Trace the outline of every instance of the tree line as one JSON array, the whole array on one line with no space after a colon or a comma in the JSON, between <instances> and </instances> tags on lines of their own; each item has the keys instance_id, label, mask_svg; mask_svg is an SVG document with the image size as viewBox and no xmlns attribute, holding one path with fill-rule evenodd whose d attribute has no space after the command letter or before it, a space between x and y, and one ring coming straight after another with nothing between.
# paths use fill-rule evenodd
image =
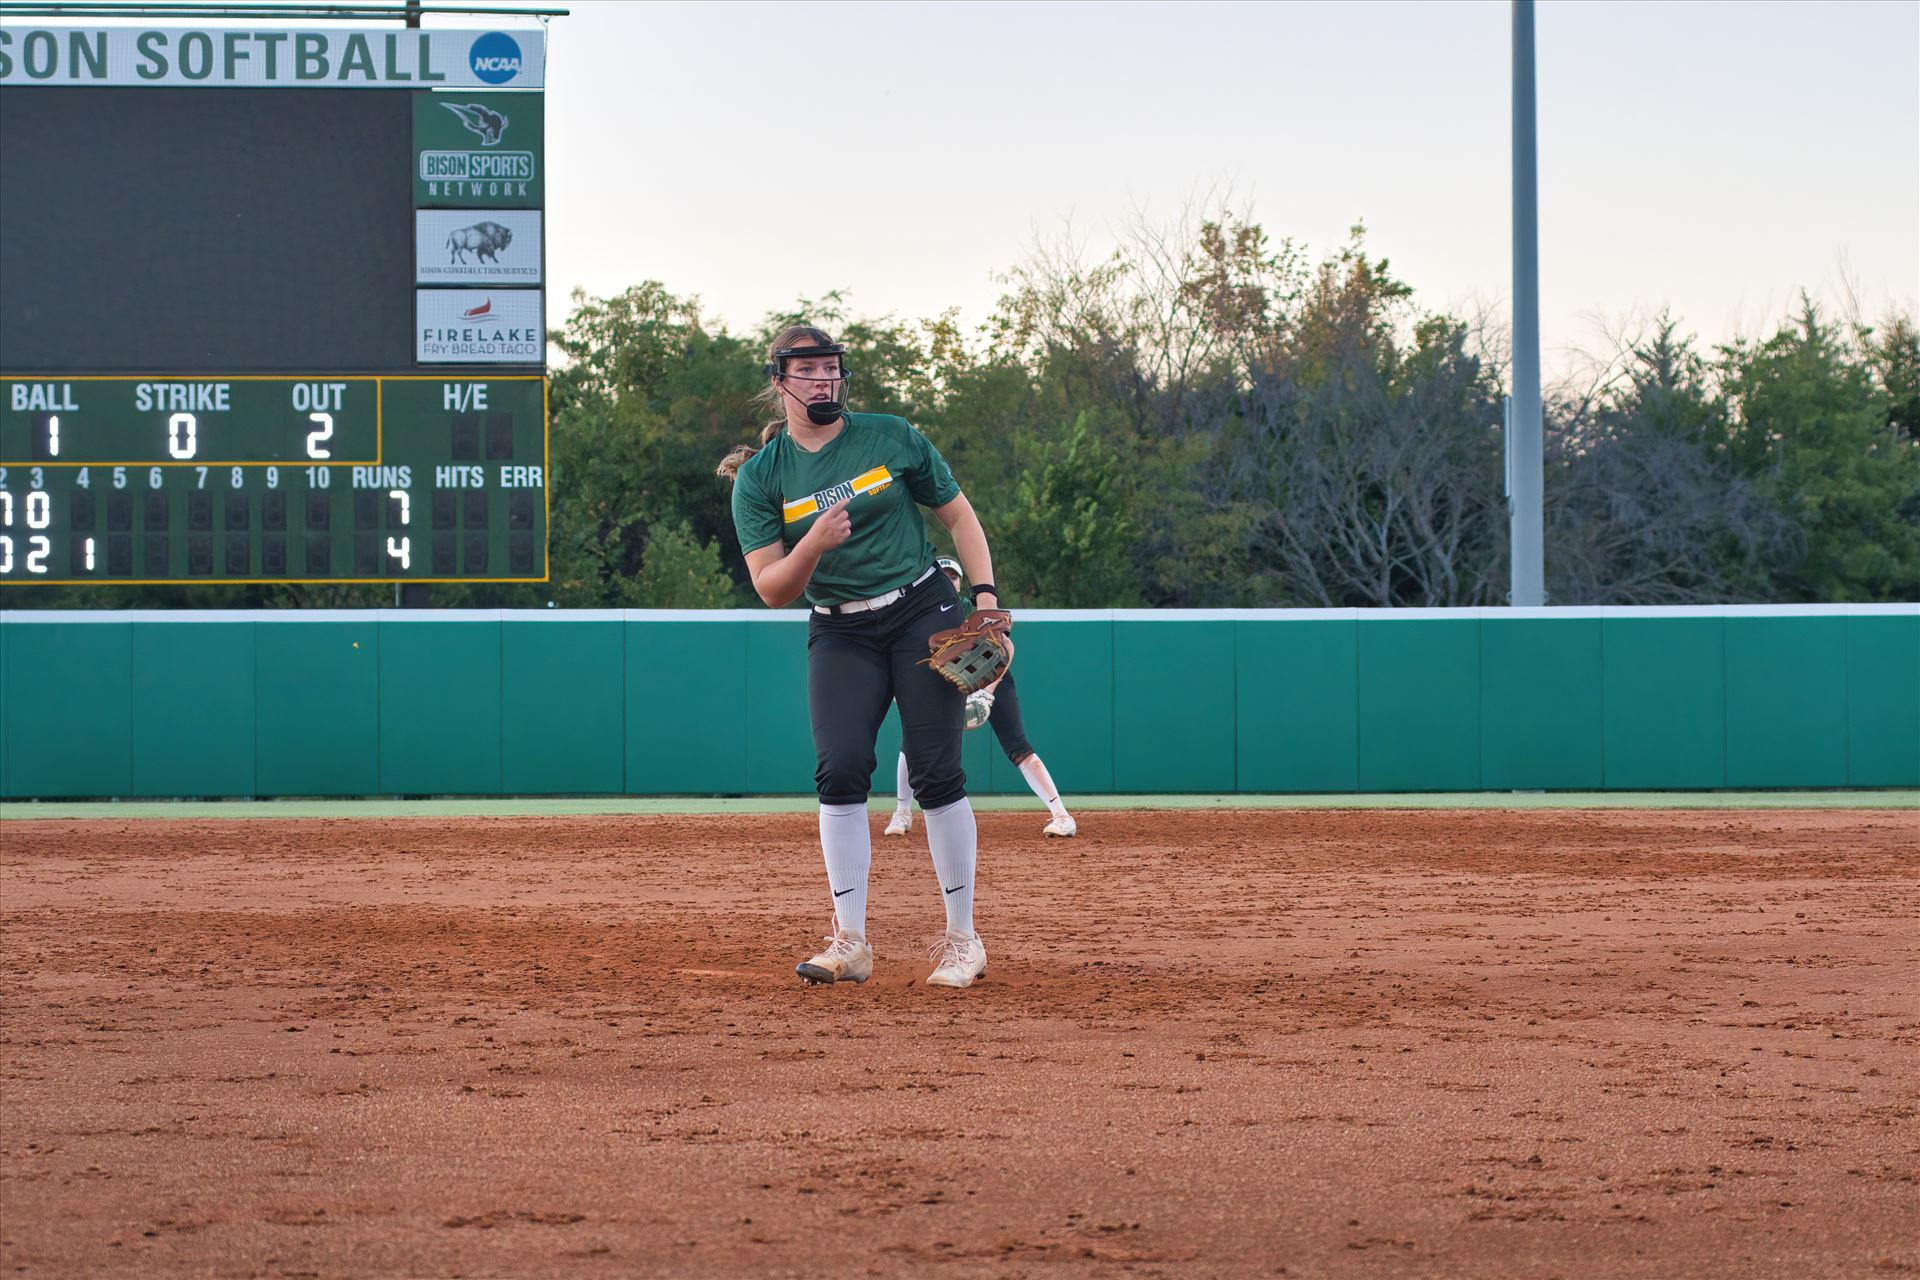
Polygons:
<instances>
[{"instance_id":1,"label":"tree line","mask_svg":"<svg viewBox=\"0 0 1920 1280\"><path fill-rule=\"evenodd\" d=\"M852 348L852 407L907 416L946 456L988 529L1003 597L1014 607L1472 606L1504 604L1508 578L1504 450L1504 332L1484 319L1425 309L1356 228L1342 248L1317 259L1245 218L1219 213L1166 231L1138 225L1111 256L1090 260L1066 245L1039 248L1006 275L1006 292L985 325L967 332L952 313L919 322L857 315L838 294L803 303L739 334L703 316L698 301L649 280L608 299L580 296L551 340L565 360L552 374L550 583L433 587L441 605L704 608L754 606L715 461L764 425L748 408L770 334L798 319L828 328ZM1548 601L1562 605L1920 600L1920 334L1911 315L1829 316L1806 298L1772 334L1701 349L1670 315L1657 318L1545 395L1544 539ZM21 604L73 607L213 607L392 604L392 588L276 585L248 587L47 588L18 593Z\"/></svg>"}]
</instances>

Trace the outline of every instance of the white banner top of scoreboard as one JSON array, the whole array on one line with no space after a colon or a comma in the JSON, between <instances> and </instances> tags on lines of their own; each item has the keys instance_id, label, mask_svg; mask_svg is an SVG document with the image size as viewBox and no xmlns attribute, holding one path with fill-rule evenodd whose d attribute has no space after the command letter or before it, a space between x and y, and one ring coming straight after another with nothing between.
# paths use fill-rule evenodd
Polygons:
<instances>
[{"instance_id":1,"label":"white banner top of scoreboard","mask_svg":"<svg viewBox=\"0 0 1920 1280\"><path fill-rule=\"evenodd\" d=\"M545 32L538 29L493 30L288 29L32 26L11 22L0 26L0 85L448 89L543 89Z\"/></svg>"}]
</instances>

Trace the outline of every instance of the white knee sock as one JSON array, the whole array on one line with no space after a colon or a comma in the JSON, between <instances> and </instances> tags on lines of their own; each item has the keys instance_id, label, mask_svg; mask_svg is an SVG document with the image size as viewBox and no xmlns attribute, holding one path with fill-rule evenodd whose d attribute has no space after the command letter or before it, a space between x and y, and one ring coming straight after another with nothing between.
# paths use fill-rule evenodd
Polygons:
<instances>
[{"instance_id":1,"label":"white knee sock","mask_svg":"<svg viewBox=\"0 0 1920 1280\"><path fill-rule=\"evenodd\" d=\"M913 793L910 786L908 766L906 756L902 753L898 756L897 773L897 812L910 814L913 798Z\"/></svg>"},{"instance_id":2,"label":"white knee sock","mask_svg":"<svg viewBox=\"0 0 1920 1280\"><path fill-rule=\"evenodd\" d=\"M964 796L951 804L924 812L929 846L942 893L948 932L971 936L974 930L972 914L977 853L977 827L970 801Z\"/></svg>"},{"instance_id":3,"label":"white knee sock","mask_svg":"<svg viewBox=\"0 0 1920 1280\"><path fill-rule=\"evenodd\" d=\"M1018 767L1036 796L1044 802L1054 817L1067 817L1068 813L1049 774L1040 758L1035 753L1021 763Z\"/></svg>"},{"instance_id":4,"label":"white knee sock","mask_svg":"<svg viewBox=\"0 0 1920 1280\"><path fill-rule=\"evenodd\" d=\"M871 855L871 837L865 805L822 805L819 811L820 836L837 925L841 929L864 937Z\"/></svg>"}]
</instances>

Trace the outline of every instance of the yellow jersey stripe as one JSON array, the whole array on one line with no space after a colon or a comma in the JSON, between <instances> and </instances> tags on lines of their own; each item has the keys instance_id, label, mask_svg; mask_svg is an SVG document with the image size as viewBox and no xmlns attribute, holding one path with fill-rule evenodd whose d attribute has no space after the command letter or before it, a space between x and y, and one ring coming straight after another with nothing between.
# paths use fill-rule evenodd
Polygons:
<instances>
[{"instance_id":1,"label":"yellow jersey stripe","mask_svg":"<svg viewBox=\"0 0 1920 1280\"><path fill-rule=\"evenodd\" d=\"M783 504L783 522L790 524L818 514L842 496L855 496L880 492L891 485L893 478L888 466L882 465L860 474L850 481L807 497Z\"/></svg>"}]
</instances>

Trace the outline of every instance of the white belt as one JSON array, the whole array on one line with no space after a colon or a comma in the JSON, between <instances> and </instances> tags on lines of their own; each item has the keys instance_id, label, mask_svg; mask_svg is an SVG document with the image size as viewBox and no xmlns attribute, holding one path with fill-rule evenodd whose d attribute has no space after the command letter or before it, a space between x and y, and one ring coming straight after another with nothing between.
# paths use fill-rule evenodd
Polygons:
<instances>
[{"instance_id":1,"label":"white belt","mask_svg":"<svg viewBox=\"0 0 1920 1280\"><path fill-rule=\"evenodd\" d=\"M824 614L842 614L872 611L891 605L906 595L909 590L928 580L938 570L936 565L929 567L909 585L869 599L846 602L831 606L813 605L814 612Z\"/></svg>"}]
</instances>

